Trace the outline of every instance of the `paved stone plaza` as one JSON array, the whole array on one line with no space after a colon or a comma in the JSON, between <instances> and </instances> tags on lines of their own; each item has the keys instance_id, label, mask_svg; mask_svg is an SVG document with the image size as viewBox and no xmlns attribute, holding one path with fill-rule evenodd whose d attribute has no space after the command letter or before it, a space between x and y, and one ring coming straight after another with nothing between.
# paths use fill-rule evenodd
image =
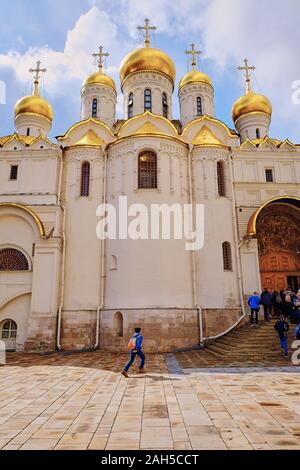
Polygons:
<instances>
[{"instance_id":1,"label":"paved stone plaza","mask_svg":"<svg viewBox=\"0 0 300 470\"><path fill-rule=\"evenodd\" d=\"M132 371L130 379L126 380L119 372L128 356L98 352L82 354L41 356L16 354L9 355L7 366L0 368L0 448L5 450L60 449L134 450L141 449L300 449L300 369L295 367L251 368L206 368L182 369L174 355L149 355L146 376L139 375L136 369Z\"/></svg>"}]
</instances>

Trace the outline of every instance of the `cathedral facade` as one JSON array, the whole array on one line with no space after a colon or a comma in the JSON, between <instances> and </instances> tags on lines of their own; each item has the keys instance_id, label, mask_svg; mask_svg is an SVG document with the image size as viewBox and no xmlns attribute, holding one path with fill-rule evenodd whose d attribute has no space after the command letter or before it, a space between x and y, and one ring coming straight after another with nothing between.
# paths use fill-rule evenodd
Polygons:
<instances>
[{"instance_id":1,"label":"cathedral facade","mask_svg":"<svg viewBox=\"0 0 300 470\"><path fill-rule=\"evenodd\" d=\"M151 47L149 37L150 26L147 20L145 46L127 54L119 69L124 103L124 119L116 120L117 91L115 83L103 70L103 48L99 52L99 70L86 79L81 90L81 119L54 143L47 137L53 121L52 107L39 93L40 63L36 67L33 94L18 101L15 110L15 132L0 139L0 336L8 350L20 351L98 349L113 351L125 350L133 328L138 325L144 330L146 351L168 351L196 346L241 324L247 316L246 300L249 294L264 287L276 291L290 286L296 291L300 285L300 146L287 140L283 141L268 136L273 109L268 98L252 91L248 61L240 68L246 76L246 92L233 106L232 115L235 129L230 128L215 116L213 82L209 76L196 68L194 44L191 49L192 68L179 82L180 120L173 119L172 108L176 71L172 59L162 51ZM129 204L205 205L204 247L197 251L186 251L184 240L100 238L96 236L97 208L102 204L118 205L119 196L126 196Z\"/></svg>"}]
</instances>

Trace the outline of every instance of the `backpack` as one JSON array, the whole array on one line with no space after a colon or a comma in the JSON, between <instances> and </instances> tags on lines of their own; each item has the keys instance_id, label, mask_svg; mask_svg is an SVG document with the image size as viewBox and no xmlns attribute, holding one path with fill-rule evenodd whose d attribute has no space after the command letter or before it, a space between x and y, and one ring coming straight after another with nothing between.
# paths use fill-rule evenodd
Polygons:
<instances>
[{"instance_id":1,"label":"backpack","mask_svg":"<svg viewBox=\"0 0 300 470\"><path fill-rule=\"evenodd\" d=\"M135 350L136 348L137 339L138 339L140 335L136 336L133 336L130 340L128 344L128 349L131 350Z\"/></svg>"},{"instance_id":2,"label":"backpack","mask_svg":"<svg viewBox=\"0 0 300 470\"><path fill-rule=\"evenodd\" d=\"M291 297L288 293L285 298L285 301L289 303L291 302Z\"/></svg>"}]
</instances>

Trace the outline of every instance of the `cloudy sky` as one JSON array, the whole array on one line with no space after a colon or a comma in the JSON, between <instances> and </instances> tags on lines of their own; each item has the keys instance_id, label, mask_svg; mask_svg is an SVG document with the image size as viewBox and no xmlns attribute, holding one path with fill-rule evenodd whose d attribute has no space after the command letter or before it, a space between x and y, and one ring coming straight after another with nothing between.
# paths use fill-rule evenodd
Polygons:
<instances>
[{"instance_id":1,"label":"cloudy sky","mask_svg":"<svg viewBox=\"0 0 300 470\"><path fill-rule=\"evenodd\" d=\"M143 43L142 34L135 28L142 23L147 16L159 28L152 36L152 45L166 51L176 63L178 81L188 71L188 62L184 51L192 41L204 52L200 67L213 78L215 88L217 117L232 127L231 112L232 103L244 92L244 82L237 68L246 56L257 68L253 76L253 87L257 92L264 93L273 103L273 117L270 135L282 139L287 137L294 142L300 142L300 104L292 104L292 83L300 78L300 29L298 24L300 16L300 0L294 0L183 0L12 0L0 0L2 18L0 32L0 92L2 80L6 87L6 104L0 104L0 136L14 132L13 115L14 105L18 99L32 91L32 79L28 71L39 58L48 71L42 81L41 92L53 105L55 116L51 137L64 133L71 125L79 120L80 106L80 90L83 79L97 67L91 55L101 43L111 54L107 62L107 71L119 85L118 71L121 60L130 51ZM174 118L178 118L177 88L174 94ZM122 118L122 97L119 93L118 106L118 117Z\"/></svg>"}]
</instances>

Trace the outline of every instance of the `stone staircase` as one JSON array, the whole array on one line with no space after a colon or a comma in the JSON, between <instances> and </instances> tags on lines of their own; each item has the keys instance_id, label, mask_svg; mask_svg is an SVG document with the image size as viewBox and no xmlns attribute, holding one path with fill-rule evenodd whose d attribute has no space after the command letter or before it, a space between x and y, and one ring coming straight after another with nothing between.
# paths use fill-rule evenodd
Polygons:
<instances>
[{"instance_id":1,"label":"stone staircase","mask_svg":"<svg viewBox=\"0 0 300 470\"><path fill-rule=\"evenodd\" d=\"M185 368L212 367L228 367L269 366L286 365L291 366L291 349L289 352L289 358L285 358L281 350L278 335L274 329L275 319L270 323L260 322L259 327L251 327L246 325L206 345L203 349L177 353L175 355L181 367ZM289 336L289 346L291 346L293 339L293 333L295 326L291 325Z\"/></svg>"}]
</instances>

